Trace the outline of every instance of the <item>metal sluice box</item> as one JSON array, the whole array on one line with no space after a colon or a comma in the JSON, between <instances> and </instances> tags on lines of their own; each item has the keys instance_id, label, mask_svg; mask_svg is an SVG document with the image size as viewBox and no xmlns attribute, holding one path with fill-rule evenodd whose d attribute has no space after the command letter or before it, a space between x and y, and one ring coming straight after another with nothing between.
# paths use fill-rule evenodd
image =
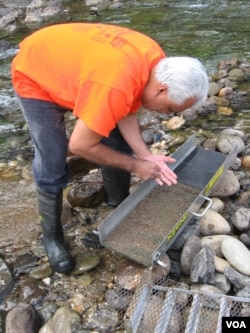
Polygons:
<instances>
[{"instance_id":1,"label":"metal sluice box","mask_svg":"<svg viewBox=\"0 0 250 333\"><path fill-rule=\"evenodd\" d=\"M176 150L172 156L176 159L175 163L168 166L178 175L178 185L169 186L165 185L161 186L157 184L155 180L149 180L145 181L133 192L108 216L99 224L97 232L100 242L103 246L121 254L130 259L147 267L150 267L156 264L164 265L161 259L179 235L191 220L195 217L199 218L208 210L212 203L208 195L237 156L236 147L227 155L214 151L205 150L196 144L195 134L193 135L181 146ZM206 208L201 208L206 201L207 203Z\"/></svg>"}]
</instances>

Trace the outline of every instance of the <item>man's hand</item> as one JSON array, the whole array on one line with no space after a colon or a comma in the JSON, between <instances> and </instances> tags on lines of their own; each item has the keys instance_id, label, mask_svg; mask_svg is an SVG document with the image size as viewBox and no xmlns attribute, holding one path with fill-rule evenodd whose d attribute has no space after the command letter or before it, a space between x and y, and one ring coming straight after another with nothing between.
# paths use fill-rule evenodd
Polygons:
<instances>
[{"instance_id":1,"label":"man's hand","mask_svg":"<svg viewBox=\"0 0 250 333\"><path fill-rule=\"evenodd\" d=\"M144 159L150 161L151 161L160 167L159 175L156 179L155 177L156 182L160 185L162 185L165 183L170 186L177 183L177 175L168 167L166 163L174 163L175 161L176 160L172 158L167 156L155 154L151 154Z\"/></svg>"}]
</instances>

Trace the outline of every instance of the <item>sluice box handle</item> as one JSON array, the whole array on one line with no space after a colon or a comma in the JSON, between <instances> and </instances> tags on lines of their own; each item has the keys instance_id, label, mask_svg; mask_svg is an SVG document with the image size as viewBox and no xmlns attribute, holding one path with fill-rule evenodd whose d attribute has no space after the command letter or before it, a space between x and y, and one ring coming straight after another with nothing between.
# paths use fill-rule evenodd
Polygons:
<instances>
[{"instance_id":1,"label":"sluice box handle","mask_svg":"<svg viewBox=\"0 0 250 333\"><path fill-rule=\"evenodd\" d=\"M201 217L205 215L205 214L211 206L213 202L212 199L211 199L207 197L202 195L201 197L209 202L207 206L203 211L203 212L199 214L200 213L190 212L190 213L197 217Z\"/></svg>"}]
</instances>

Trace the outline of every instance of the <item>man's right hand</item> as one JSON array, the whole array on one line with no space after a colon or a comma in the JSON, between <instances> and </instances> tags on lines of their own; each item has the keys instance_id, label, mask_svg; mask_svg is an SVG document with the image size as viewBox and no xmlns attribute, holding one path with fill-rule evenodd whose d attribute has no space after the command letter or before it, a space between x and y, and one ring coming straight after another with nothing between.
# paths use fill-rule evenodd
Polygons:
<instances>
[{"instance_id":1,"label":"man's right hand","mask_svg":"<svg viewBox=\"0 0 250 333\"><path fill-rule=\"evenodd\" d=\"M139 160L136 160L134 165L133 172L135 175L144 180L151 179L155 179L156 181L159 185L163 185L164 183L170 186L177 183L177 177L175 173L165 164L165 161L160 167L160 165L148 160L143 160L137 159Z\"/></svg>"}]
</instances>

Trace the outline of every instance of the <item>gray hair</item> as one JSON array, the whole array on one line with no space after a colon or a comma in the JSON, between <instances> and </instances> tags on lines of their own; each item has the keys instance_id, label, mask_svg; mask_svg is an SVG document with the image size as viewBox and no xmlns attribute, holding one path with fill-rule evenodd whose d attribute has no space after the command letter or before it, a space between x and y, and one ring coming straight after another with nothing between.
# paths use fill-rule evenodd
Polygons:
<instances>
[{"instance_id":1,"label":"gray hair","mask_svg":"<svg viewBox=\"0 0 250 333\"><path fill-rule=\"evenodd\" d=\"M156 80L160 83L167 84L168 88L168 96L171 100L177 104L183 104L185 100L193 97L196 101L194 105L197 106L203 105L207 97L208 91L208 77L206 71L204 67L198 59L189 57L167 57L161 60L156 66Z\"/></svg>"}]
</instances>

